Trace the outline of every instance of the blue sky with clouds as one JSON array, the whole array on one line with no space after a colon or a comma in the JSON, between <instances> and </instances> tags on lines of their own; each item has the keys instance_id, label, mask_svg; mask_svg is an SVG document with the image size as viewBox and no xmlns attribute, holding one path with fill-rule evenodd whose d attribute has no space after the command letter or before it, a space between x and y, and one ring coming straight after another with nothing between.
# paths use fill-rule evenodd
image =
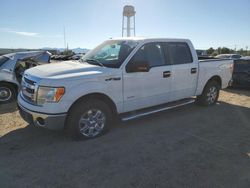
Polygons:
<instances>
[{"instance_id":1,"label":"blue sky with clouds","mask_svg":"<svg viewBox=\"0 0 250 188\"><path fill-rule=\"evenodd\" d=\"M136 10L136 32L137 36L155 37L188 38L192 40L196 48L204 49L210 47L226 46L232 48L236 45L238 49L250 46L250 0L240 0L236 1L220 0L70 0L45 0L41 1L27 0L1 0L0 5L1 9L0 28L0 48L30 48L53 47L63 47L63 28L65 25L66 31L66 37L70 48L81 47L92 48L102 41L112 37L121 37L121 31L122 9L125 4L131 4L135 6Z\"/></svg>"}]
</instances>

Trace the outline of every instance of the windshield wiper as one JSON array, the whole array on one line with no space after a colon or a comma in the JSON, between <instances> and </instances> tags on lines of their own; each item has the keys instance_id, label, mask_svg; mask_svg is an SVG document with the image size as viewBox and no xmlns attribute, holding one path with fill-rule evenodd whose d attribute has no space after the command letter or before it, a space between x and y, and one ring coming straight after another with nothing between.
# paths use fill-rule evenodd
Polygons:
<instances>
[{"instance_id":1,"label":"windshield wiper","mask_svg":"<svg viewBox=\"0 0 250 188\"><path fill-rule=\"evenodd\" d=\"M91 64L98 65L102 67L104 67L104 65L99 61L95 59L86 59L85 61L87 62ZM92 63L89 62L94 62Z\"/></svg>"}]
</instances>

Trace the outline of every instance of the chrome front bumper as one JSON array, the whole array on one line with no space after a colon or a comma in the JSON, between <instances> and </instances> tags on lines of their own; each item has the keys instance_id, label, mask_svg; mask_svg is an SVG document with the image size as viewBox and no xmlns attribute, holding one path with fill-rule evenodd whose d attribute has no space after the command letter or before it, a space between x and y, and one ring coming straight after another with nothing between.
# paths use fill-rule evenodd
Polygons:
<instances>
[{"instance_id":1,"label":"chrome front bumper","mask_svg":"<svg viewBox=\"0 0 250 188\"><path fill-rule=\"evenodd\" d=\"M53 130L60 130L64 128L64 126L67 114L46 114L32 111L27 109L19 104L18 103L19 112L22 118L28 123L35 126L47 128Z\"/></svg>"}]
</instances>

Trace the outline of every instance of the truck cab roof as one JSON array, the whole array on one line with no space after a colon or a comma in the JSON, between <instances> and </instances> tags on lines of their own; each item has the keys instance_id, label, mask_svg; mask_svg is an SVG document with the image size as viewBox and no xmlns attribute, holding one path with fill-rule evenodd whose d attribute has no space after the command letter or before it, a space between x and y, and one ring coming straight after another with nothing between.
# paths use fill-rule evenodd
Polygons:
<instances>
[{"instance_id":1,"label":"truck cab roof","mask_svg":"<svg viewBox=\"0 0 250 188\"><path fill-rule=\"evenodd\" d=\"M121 38L114 38L109 40L114 40L129 41L127 40L142 41L150 42L159 41L166 41L181 42L186 42L191 40L187 39L182 38L184 39L178 38L179 39L175 38L165 38L149 37L125 37Z\"/></svg>"}]
</instances>

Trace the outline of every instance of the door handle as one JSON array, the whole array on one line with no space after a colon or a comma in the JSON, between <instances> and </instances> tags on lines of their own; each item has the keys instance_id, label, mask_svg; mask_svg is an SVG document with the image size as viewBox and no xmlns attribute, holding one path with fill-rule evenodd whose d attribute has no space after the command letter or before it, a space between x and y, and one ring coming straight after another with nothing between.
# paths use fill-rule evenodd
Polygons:
<instances>
[{"instance_id":1,"label":"door handle","mask_svg":"<svg viewBox=\"0 0 250 188\"><path fill-rule=\"evenodd\" d=\"M191 74L193 74L197 73L197 68L191 68Z\"/></svg>"},{"instance_id":2,"label":"door handle","mask_svg":"<svg viewBox=\"0 0 250 188\"><path fill-rule=\"evenodd\" d=\"M166 78L171 76L171 72L170 71L166 71L164 72L163 73L163 77Z\"/></svg>"}]
</instances>

